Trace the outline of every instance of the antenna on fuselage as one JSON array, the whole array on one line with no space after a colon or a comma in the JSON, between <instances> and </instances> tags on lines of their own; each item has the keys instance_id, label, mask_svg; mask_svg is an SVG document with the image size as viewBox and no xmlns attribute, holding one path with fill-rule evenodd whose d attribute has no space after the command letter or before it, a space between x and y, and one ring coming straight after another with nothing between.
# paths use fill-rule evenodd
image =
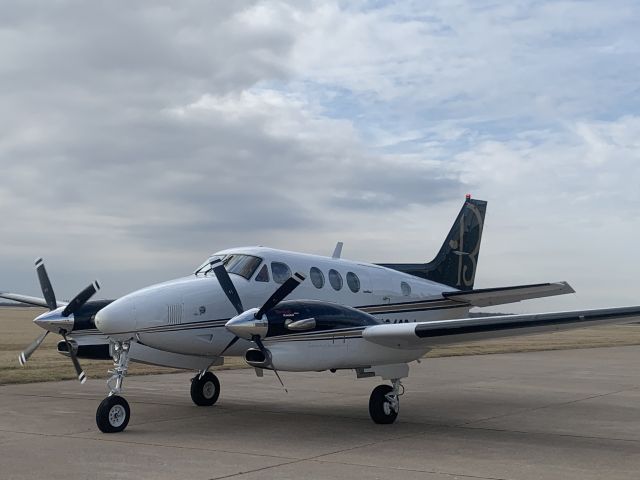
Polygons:
<instances>
[{"instance_id":1,"label":"antenna on fuselage","mask_svg":"<svg viewBox=\"0 0 640 480\"><path fill-rule=\"evenodd\" d=\"M337 242L333 253L332 256L333 259L340 259L341 257L343 242Z\"/></svg>"}]
</instances>

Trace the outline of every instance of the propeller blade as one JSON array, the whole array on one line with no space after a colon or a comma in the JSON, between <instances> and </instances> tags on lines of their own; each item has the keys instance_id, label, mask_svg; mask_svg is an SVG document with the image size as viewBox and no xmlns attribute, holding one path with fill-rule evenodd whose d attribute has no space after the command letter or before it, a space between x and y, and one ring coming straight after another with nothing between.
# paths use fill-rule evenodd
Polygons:
<instances>
[{"instance_id":1,"label":"propeller blade","mask_svg":"<svg viewBox=\"0 0 640 480\"><path fill-rule=\"evenodd\" d=\"M281 385L287 394L288 392L288 391L283 382L278 372L274 367L273 370L277 378L281 384Z\"/></svg>"},{"instance_id":2,"label":"propeller blade","mask_svg":"<svg viewBox=\"0 0 640 480\"><path fill-rule=\"evenodd\" d=\"M307 277L297 271L293 276L288 279L281 285L255 314L256 319L262 318L262 316L273 308L285 298Z\"/></svg>"},{"instance_id":3,"label":"propeller blade","mask_svg":"<svg viewBox=\"0 0 640 480\"><path fill-rule=\"evenodd\" d=\"M57 306L56 298L42 258L38 258L35 262L36 269L39 281L44 298L47 305L50 310L55 310Z\"/></svg>"},{"instance_id":4,"label":"propeller blade","mask_svg":"<svg viewBox=\"0 0 640 480\"><path fill-rule=\"evenodd\" d=\"M219 283L229 300L236 310L239 315L244 311L240 297L224 266L224 265L220 259L215 259L210 264Z\"/></svg>"},{"instance_id":5,"label":"propeller blade","mask_svg":"<svg viewBox=\"0 0 640 480\"><path fill-rule=\"evenodd\" d=\"M50 331L46 331L30 344L25 350L20 353L19 358L20 366L24 366L30 357L37 349L42 343Z\"/></svg>"},{"instance_id":6,"label":"propeller blade","mask_svg":"<svg viewBox=\"0 0 640 480\"><path fill-rule=\"evenodd\" d=\"M262 342L259 336L255 335L252 339L256 344L265 357L271 359L271 355ZM270 359L271 367L286 393L289 393L283 382L276 368L275 368Z\"/></svg>"},{"instance_id":7,"label":"propeller blade","mask_svg":"<svg viewBox=\"0 0 640 480\"><path fill-rule=\"evenodd\" d=\"M77 377L81 384L84 384L86 380L86 375L81 366L80 365L72 346L68 340L66 334L62 331L62 335L67 346L68 351L77 374Z\"/></svg>"},{"instance_id":8,"label":"propeller blade","mask_svg":"<svg viewBox=\"0 0 640 480\"><path fill-rule=\"evenodd\" d=\"M218 353L219 356L223 356L225 352L239 340L239 338L238 336L234 336L234 337L227 345L222 351L219 355Z\"/></svg>"},{"instance_id":9,"label":"propeller blade","mask_svg":"<svg viewBox=\"0 0 640 480\"><path fill-rule=\"evenodd\" d=\"M63 317L67 317L76 312L101 288L97 280L83 290L72 299L62 312L61 314Z\"/></svg>"}]
</instances>

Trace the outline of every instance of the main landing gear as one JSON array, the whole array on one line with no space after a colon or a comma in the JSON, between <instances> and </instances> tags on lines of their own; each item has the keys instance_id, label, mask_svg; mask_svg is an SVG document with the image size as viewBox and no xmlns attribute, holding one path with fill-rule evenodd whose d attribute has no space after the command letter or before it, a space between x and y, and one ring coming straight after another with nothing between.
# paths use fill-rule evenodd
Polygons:
<instances>
[{"instance_id":1,"label":"main landing gear","mask_svg":"<svg viewBox=\"0 0 640 480\"><path fill-rule=\"evenodd\" d=\"M190 391L192 400L197 406L210 406L216 403L220 393L220 383L217 377L211 372L207 371L199 374L192 378Z\"/></svg>"},{"instance_id":2,"label":"main landing gear","mask_svg":"<svg viewBox=\"0 0 640 480\"><path fill-rule=\"evenodd\" d=\"M369 402L369 412L373 421L378 424L392 424L396 419L399 412L399 398L404 392L404 388L401 383L400 379L392 379L392 386L388 385L379 385L372 391Z\"/></svg>"}]
</instances>

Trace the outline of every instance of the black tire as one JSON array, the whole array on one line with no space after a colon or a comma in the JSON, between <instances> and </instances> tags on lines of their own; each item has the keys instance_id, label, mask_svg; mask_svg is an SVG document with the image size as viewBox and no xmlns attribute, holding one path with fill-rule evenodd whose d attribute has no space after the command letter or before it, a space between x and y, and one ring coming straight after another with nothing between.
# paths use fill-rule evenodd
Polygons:
<instances>
[{"instance_id":1,"label":"black tire","mask_svg":"<svg viewBox=\"0 0 640 480\"><path fill-rule=\"evenodd\" d=\"M96 412L96 422L99 429L104 433L114 433L123 431L129 423L130 417L130 408L128 402L122 397L114 395L104 399L99 406Z\"/></svg>"},{"instance_id":2,"label":"black tire","mask_svg":"<svg viewBox=\"0 0 640 480\"><path fill-rule=\"evenodd\" d=\"M212 372L206 372L202 377L196 376L192 379L190 391L192 400L197 406L211 406L217 402L220 392L220 384L218 379Z\"/></svg>"},{"instance_id":3,"label":"black tire","mask_svg":"<svg viewBox=\"0 0 640 480\"><path fill-rule=\"evenodd\" d=\"M387 400L386 395L393 391L392 387L388 385L379 385L371 393L369 404L369 412L373 421L378 424L391 424L397 419L398 412L393 409L389 401Z\"/></svg>"}]
</instances>

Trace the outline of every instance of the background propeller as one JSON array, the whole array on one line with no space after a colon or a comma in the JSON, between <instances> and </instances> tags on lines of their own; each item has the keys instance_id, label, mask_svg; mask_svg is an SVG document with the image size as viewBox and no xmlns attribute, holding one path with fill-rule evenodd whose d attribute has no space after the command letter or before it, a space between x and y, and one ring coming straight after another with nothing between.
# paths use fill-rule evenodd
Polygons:
<instances>
[{"instance_id":1,"label":"background propeller","mask_svg":"<svg viewBox=\"0 0 640 480\"><path fill-rule=\"evenodd\" d=\"M47 305L50 311L54 310L58 307L53 289L42 258L38 258L35 262L36 270L43 295Z\"/></svg>"},{"instance_id":2,"label":"background propeller","mask_svg":"<svg viewBox=\"0 0 640 480\"><path fill-rule=\"evenodd\" d=\"M79 311L86 303L100 288L99 282L95 281L80 292L58 313L58 304L42 258L38 258L35 263L37 274L45 303L51 312L38 316L36 323L47 330L35 340L19 355L20 364L24 366L33 353L39 348L50 331L60 334L63 338L80 382L85 383L86 375L80 365L75 352L66 335L73 330L73 321L69 321L68 317Z\"/></svg>"}]
</instances>

